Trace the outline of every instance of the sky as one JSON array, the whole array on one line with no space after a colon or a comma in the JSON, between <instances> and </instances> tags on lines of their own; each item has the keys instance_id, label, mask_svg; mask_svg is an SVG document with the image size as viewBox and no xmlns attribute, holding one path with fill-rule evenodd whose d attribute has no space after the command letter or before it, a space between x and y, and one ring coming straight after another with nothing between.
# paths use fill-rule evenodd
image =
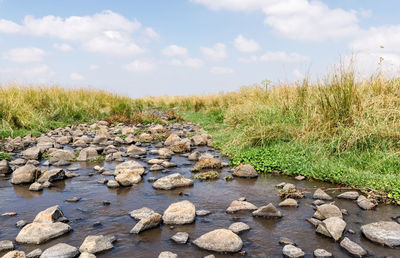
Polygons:
<instances>
[{"instance_id":1,"label":"sky","mask_svg":"<svg viewBox=\"0 0 400 258\"><path fill-rule=\"evenodd\" d=\"M331 70L334 64L345 63L353 57L359 74L365 76L382 69L393 74L397 74L400 66L400 19L398 15L400 1L392 0L167 0L137 0L133 1L111 0L0 0L0 84L16 83L27 85L60 85L66 87L91 87L133 97L169 95L190 95L234 91L243 86L259 83L263 80L291 82L309 76L320 79Z\"/></svg>"}]
</instances>

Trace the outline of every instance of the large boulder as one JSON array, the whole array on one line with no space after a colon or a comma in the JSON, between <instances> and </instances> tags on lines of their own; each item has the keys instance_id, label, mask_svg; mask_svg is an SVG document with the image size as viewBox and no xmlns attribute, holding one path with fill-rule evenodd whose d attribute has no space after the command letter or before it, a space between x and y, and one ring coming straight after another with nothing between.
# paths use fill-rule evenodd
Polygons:
<instances>
[{"instance_id":1,"label":"large boulder","mask_svg":"<svg viewBox=\"0 0 400 258\"><path fill-rule=\"evenodd\" d=\"M34 222L29 224L22 228L22 229L16 237L16 241L20 243L33 244L40 244L45 242L49 240L60 236L70 231L71 227L67 224L61 222L51 223L40 223Z\"/></svg>"},{"instance_id":2,"label":"large boulder","mask_svg":"<svg viewBox=\"0 0 400 258\"><path fill-rule=\"evenodd\" d=\"M69 164L71 160L75 159L75 155L70 151L66 150L57 150L53 152L52 152L50 156L49 161L51 164L58 165L65 165Z\"/></svg>"},{"instance_id":3,"label":"large boulder","mask_svg":"<svg viewBox=\"0 0 400 258\"><path fill-rule=\"evenodd\" d=\"M257 210L257 206L249 202L240 200L234 200L226 210L227 213L233 213L241 211L246 211Z\"/></svg>"},{"instance_id":4,"label":"large boulder","mask_svg":"<svg viewBox=\"0 0 400 258\"><path fill-rule=\"evenodd\" d=\"M161 215L157 213L154 213L152 214L146 218L143 218L134 226L130 232L130 233L137 234L138 234L143 231L149 229L156 227L160 224L162 220L162 216Z\"/></svg>"},{"instance_id":5,"label":"large boulder","mask_svg":"<svg viewBox=\"0 0 400 258\"><path fill-rule=\"evenodd\" d=\"M38 180L39 183L44 183L47 181L52 182L62 180L66 178L64 169L56 168L46 171L44 171Z\"/></svg>"},{"instance_id":6,"label":"large boulder","mask_svg":"<svg viewBox=\"0 0 400 258\"><path fill-rule=\"evenodd\" d=\"M211 251L220 252L236 252L240 251L243 245L241 238L230 230L226 229L216 229L201 236L192 242L200 248Z\"/></svg>"},{"instance_id":7,"label":"large boulder","mask_svg":"<svg viewBox=\"0 0 400 258\"><path fill-rule=\"evenodd\" d=\"M243 177L253 178L254 177L258 177L258 174L252 165L248 164L242 164L235 168L235 169L233 173L234 176Z\"/></svg>"},{"instance_id":8,"label":"large boulder","mask_svg":"<svg viewBox=\"0 0 400 258\"><path fill-rule=\"evenodd\" d=\"M326 219L322 221L323 222L318 225L316 232L332 238L336 241L340 239L344 230L346 226L346 223L342 218L338 217L330 217Z\"/></svg>"},{"instance_id":9,"label":"large boulder","mask_svg":"<svg viewBox=\"0 0 400 258\"><path fill-rule=\"evenodd\" d=\"M256 217L273 218L281 218L282 216L281 212L271 203L268 204L268 205L260 207L251 214Z\"/></svg>"},{"instance_id":10,"label":"large boulder","mask_svg":"<svg viewBox=\"0 0 400 258\"><path fill-rule=\"evenodd\" d=\"M17 184L32 183L40 174L40 169L32 165L26 165L16 169L12 174L11 184Z\"/></svg>"},{"instance_id":11,"label":"large boulder","mask_svg":"<svg viewBox=\"0 0 400 258\"><path fill-rule=\"evenodd\" d=\"M55 205L55 206L50 207L45 210L38 213L35 218L33 222L42 223L51 223L65 221L66 219L59 205Z\"/></svg>"},{"instance_id":12,"label":"large boulder","mask_svg":"<svg viewBox=\"0 0 400 258\"><path fill-rule=\"evenodd\" d=\"M81 246L80 246L79 250L81 253L86 252L93 254L107 250L112 249L113 247L113 242L117 240L116 239L115 236L94 235L90 235L85 238L85 239Z\"/></svg>"},{"instance_id":13,"label":"large boulder","mask_svg":"<svg viewBox=\"0 0 400 258\"><path fill-rule=\"evenodd\" d=\"M40 258L72 258L76 257L79 253L78 249L76 247L63 243L59 243L47 249L41 254Z\"/></svg>"},{"instance_id":14,"label":"large boulder","mask_svg":"<svg viewBox=\"0 0 400 258\"><path fill-rule=\"evenodd\" d=\"M376 222L364 225L360 228L365 237L374 242L391 247L395 247L400 246L400 224L393 221L379 221L381 222Z\"/></svg>"},{"instance_id":15,"label":"large boulder","mask_svg":"<svg viewBox=\"0 0 400 258\"><path fill-rule=\"evenodd\" d=\"M32 147L25 150L26 151L21 152L21 156L28 160L38 160L41 156L41 149L38 147Z\"/></svg>"},{"instance_id":16,"label":"large boulder","mask_svg":"<svg viewBox=\"0 0 400 258\"><path fill-rule=\"evenodd\" d=\"M89 161L93 159L98 157L99 156L97 150L94 148L92 147L88 147L81 150L77 159L77 161Z\"/></svg>"},{"instance_id":17,"label":"large boulder","mask_svg":"<svg viewBox=\"0 0 400 258\"><path fill-rule=\"evenodd\" d=\"M193 181L183 176L179 173L175 173L158 179L153 183L153 187L156 189L166 190L170 190L179 187L191 186L193 185Z\"/></svg>"},{"instance_id":18,"label":"large boulder","mask_svg":"<svg viewBox=\"0 0 400 258\"><path fill-rule=\"evenodd\" d=\"M314 217L320 220L322 220L326 219L330 217L338 217L342 218L342 213L340 209L335 205L331 204L325 204L317 206L317 209L313 216Z\"/></svg>"},{"instance_id":19,"label":"large boulder","mask_svg":"<svg viewBox=\"0 0 400 258\"><path fill-rule=\"evenodd\" d=\"M194 204L189 201L185 200L183 201L177 202L172 204L165 210L162 218L164 223L167 224L173 224L177 225L188 224L192 223L195 219L196 213L195 215L196 210Z\"/></svg>"}]
</instances>

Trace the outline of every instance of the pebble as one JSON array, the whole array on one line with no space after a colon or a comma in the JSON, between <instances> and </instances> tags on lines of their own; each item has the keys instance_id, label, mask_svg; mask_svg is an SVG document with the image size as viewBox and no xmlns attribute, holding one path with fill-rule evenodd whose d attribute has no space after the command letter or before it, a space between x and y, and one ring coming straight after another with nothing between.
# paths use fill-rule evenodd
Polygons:
<instances>
[{"instance_id":1,"label":"pebble","mask_svg":"<svg viewBox=\"0 0 400 258\"><path fill-rule=\"evenodd\" d=\"M324 249L316 249L313 253L314 257L317 258L324 258L333 257L332 253L329 252Z\"/></svg>"},{"instance_id":2,"label":"pebble","mask_svg":"<svg viewBox=\"0 0 400 258\"><path fill-rule=\"evenodd\" d=\"M17 228L21 228L25 226L27 223L25 220L20 220L18 221L17 221L15 225L16 225Z\"/></svg>"},{"instance_id":3,"label":"pebble","mask_svg":"<svg viewBox=\"0 0 400 258\"><path fill-rule=\"evenodd\" d=\"M299 181L301 181L305 179L305 176L299 175L300 176L296 176L295 179Z\"/></svg>"},{"instance_id":4,"label":"pebble","mask_svg":"<svg viewBox=\"0 0 400 258\"><path fill-rule=\"evenodd\" d=\"M5 212L7 213L3 213L2 216L6 216L11 217L11 216L15 216L18 214L15 212Z\"/></svg>"},{"instance_id":5,"label":"pebble","mask_svg":"<svg viewBox=\"0 0 400 258\"><path fill-rule=\"evenodd\" d=\"M186 232L178 232L170 238L172 239L172 240L177 243L181 244L185 244L187 241L189 237L189 234Z\"/></svg>"},{"instance_id":6,"label":"pebble","mask_svg":"<svg viewBox=\"0 0 400 258\"><path fill-rule=\"evenodd\" d=\"M81 198L79 197L74 197L67 199L64 201L69 202L77 202L81 200Z\"/></svg>"}]
</instances>

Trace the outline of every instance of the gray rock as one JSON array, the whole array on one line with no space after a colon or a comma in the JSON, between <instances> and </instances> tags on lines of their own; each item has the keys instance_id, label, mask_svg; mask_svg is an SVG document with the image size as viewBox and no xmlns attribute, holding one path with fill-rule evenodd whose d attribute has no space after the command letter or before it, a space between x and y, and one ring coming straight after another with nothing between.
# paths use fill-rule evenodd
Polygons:
<instances>
[{"instance_id":1,"label":"gray rock","mask_svg":"<svg viewBox=\"0 0 400 258\"><path fill-rule=\"evenodd\" d=\"M252 178L254 177L258 177L258 174L252 165L248 164L242 164L235 168L234 172L233 173L234 176L243 177L248 177Z\"/></svg>"},{"instance_id":2,"label":"gray rock","mask_svg":"<svg viewBox=\"0 0 400 258\"><path fill-rule=\"evenodd\" d=\"M113 242L117 240L116 239L115 236L92 235L90 235L85 238L85 239L79 249L80 253L87 252L93 254L104 251L109 250L113 248Z\"/></svg>"},{"instance_id":3,"label":"gray rock","mask_svg":"<svg viewBox=\"0 0 400 258\"><path fill-rule=\"evenodd\" d=\"M29 188L30 191L39 191L43 190L43 186L39 183L37 182L35 182L31 184Z\"/></svg>"},{"instance_id":4,"label":"gray rock","mask_svg":"<svg viewBox=\"0 0 400 258\"><path fill-rule=\"evenodd\" d=\"M161 252L158 257L159 258L177 258L178 256L178 255L169 251L163 251L165 252Z\"/></svg>"},{"instance_id":5,"label":"gray rock","mask_svg":"<svg viewBox=\"0 0 400 258\"><path fill-rule=\"evenodd\" d=\"M316 206L318 206L326 203L324 202L326 201L320 200L319 199L314 201L313 202L312 204Z\"/></svg>"},{"instance_id":6,"label":"gray rock","mask_svg":"<svg viewBox=\"0 0 400 258\"><path fill-rule=\"evenodd\" d=\"M37 182L42 184L47 181L49 182L53 182L65 179L66 178L64 169L57 168L46 171L45 170L38 180L39 181Z\"/></svg>"},{"instance_id":7,"label":"gray rock","mask_svg":"<svg viewBox=\"0 0 400 258\"><path fill-rule=\"evenodd\" d=\"M45 210L38 213L35 218L33 222L44 223L49 223L65 221L66 219L59 205L55 205L55 206L50 207Z\"/></svg>"},{"instance_id":8,"label":"gray rock","mask_svg":"<svg viewBox=\"0 0 400 258\"><path fill-rule=\"evenodd\" d=\"M324 204L316 207L318 208L317 209L313 216L314 217L320 220L323 220L330 217L338 217L342 218L342 213L340 209L335 205L331 204Z\"/></svg>"},{"instance_id":9,"label":"gray rock","mask_svg":"<svg viewBox=\"0 0 400 258\"><path fill-rule=\"evenodd\" d=\"M400 224L393 221L379 221L381 222L376 222L364 225L360 228L365 237L374 242L391 247L400 246Z\"/></svg>"},{"instance_id":10,"label":"gray rock","mask_svg":"<svg viewBox=\"0 0 400 258\"><path fill-rule=\"evenodd\" d=\"M14 245L13 245L12 241L8 240L3 240L1 241L0 242L0 252L2 252L8 250L12 250L14 249Z\"/></svg>"},{"instance_id":11,"label":"gray rock","mask_svg":"<svg viewBox=\"0 0 400 258\"><path fill-rule=\"evenodd\" d=\"M298 206L298 202L294 199L290 198L288 198L286 199L278 204L280 205L278 206L283 207L296 207Z\"/></svg>"},{"instance_id":12,"label":"gray rock","mask_svg":"<svg viewBox=\"0 0 400 258\"><path fill-rule=\"evenodd\" d=\"M51 164L60 165L65 165L70 164L70 161L74 159L75 159L75 155L70 151L66 150L57 150L53 152L52 152L50 156L49 161Z\"/></svg>"},{"instance_id":13,"label":"gray rock","mask_svg":"<svg viewBox=\"0 0 400 258\"><path fill-rule=\"evenodd\" d=\"M93 254L86 252L84 252L80 254L79 258L95 258L97 257Z\"/></svg>"},{"instance_id":14,"label":"gray rock","mask_svg":"<svg viewBox=\"0 0 400 258\"><path fill-rule=\"evenodd\" d=\"M11 169L7 160L1 160L0 163L0 174L7 174L11 173L12 170Z\"/></svg>"},{"instance_id":15,"label":"gray rock","mask_svg":"<svg viewBox=\"0 0 400 258\"><path fill-rule=\"evenodd\" d=\"M19 184L30 183L34 182L35 178L37 178L40 173L40 169L32 165L26 165L16 169L12 174L11 184Z\"/></svg>"},{"instance_id":16,"label":"gray rock","mask_svg":"<svg viewBox=\"0 0 400 258\"><path fill-rule=\"evenodd\" d=\"M26 255L26 258L39 258L42 253L42 250L40 248L36 248L38 249L35 249Z\"/></svg>"},{"instance_id":17,"label":"gray rock","mask_svg":"<svg viewBox=\"0 0 400 258\"><path fill-rule=\"evenodd\" d=\"M313 197L314 199L327 200L332 200L333 198L321 189L319 188L314 192Z\"/></svg>"},{"instance_id":18,"label":"gray rock","mask_svg":"<svg viewBox=\"0 0 400 258\"><path fill-rule=\"evenodd\" d=\"M234 200L226 210L227 213L233 213L241 211L248 211L257 210L257 206L249 202L246 201Z\"/></svg>"},{"instance_id":19,"label":"gray rock","mask_svg":"<svg viewBox=\"0 0 400 258\"><path fill-rule=\"evenodd\" d=\"M60 236L70 231L71 227L67 224L59 222L53 223L38 223L34 222L23 227L17 236L16 241L20 243L35 244L40 244L45 242L49 240Z\"/></svg>"},{"instance_id":20,"label":"gray rock","mask_svg":"<svg viewBox=\"0 0 400 258\"><path fill-rule=\"evenodd\" d=\"M114 180L109 180L106 185L108 186L106 187L113 188L118 188L120 186L118 182Z\"/></svg>"},{"instance_id":21,"label":"gray rock","mask_svg":"<svg viewBox=\"0 0 400 258\"><path fill-rule=\"evenodd\" d=\"M378 204L374 201L366 198L365 196L361 195L360 195L357 200L357 205L361 208L365 210L369 210L374 209L377 205Z\"/></svg>"},{"instance_id":22,"label":"gray rock","mask_svg":"<svg viewBox=\"0 0 400 258\"><path fill-rule=\"evenodd\" d=\"M284 237L280 237L279 244L284 245L294 245L294 246L296 245L294 241L288 238Z\"/></svg>"},{"instance_id":23,"label":"gray rock","mask_svg":"<svg viewBox=\"0 0 400 258\"><path fill-rule=\"evenodd\" d=\"M64 201L68 202L75 203L81 200L81 198L79 197L71 197L73 198L69 198Z\"/></svg>"},{"instance_id":24,"label":"gray rock","mask_svg":"<svg viewBox=\"0 0 400 258\"><path fill-rule=\"evenodd\" d=\"M196 216L206 216L210 214L211 214L211 212L207 210L196 210Z\"/></svg>"},{"instance_id":25,"label":"gray rock","mask_svg":"<svg viewBox=\"0 0 400 258\"><path fill-rule=\"evenodd\" d=\"M28 160L38 160L40 158L41 154L41 149L38 147L32 147L25 150L26 151L21 152L21 156Z\"/></svg>"},{"instance_id":26,"label":"gray rock","mask_svg":"<svg viewBox=\"0 0 400 258\"><path fill-rule=\"evenodd\" d=\"M224 229L216 229L201 236L192 242L200 248L211 251L220 252L236 252L240 251L243 245L241 238L230 230Z\"/></svg>"},{"instance_id":27,"label":"gray rock","mask_svg":"<svg viewBox=\"0 0 400 258\"><path fill-rule=\"evenodd\" d=\"M346 223L342 218L338 217L330 217L326 219L322 221L323 222L318 225L316 232L332 238L336 241L340 239L346 226Z\"/></svg>"},{"instance_id":28,"label":"gray rock","mask_svg":"<svg viewBox=\"0 0 400 258\"><path fill-rule=\"evenodd\" d=\"M333 257L332 253L329 252L324 249L316 249L313 254L315 258L326 258Z\"/></svg>"},{"instance_id":29,"label":"gray rock","mask_svg":"<svg viewBox=\"0 0 400 258\"><path fill-rule=\"evenodd\" d=\"M67 244L63 243L59 243L47 249L42 253L40 257L43 258L71 258L76 257L79 253L78 249L77 248Z\"/></svg>"},{"instance_id":30,"label":"gray rock","mask_svg":"<svg viewBox=\"0 0 400 258\"><path fill-rule=\"evenodd\" d=\"M134 145L132 145L127 148L126 152L130 157L134 157L138 155L145 155L147 153L147 149L145 148L138 147Z\"/></svg>"},{"instance_id":31,"label":"gray rock","mask_svg":"<svg viewBox=\"0 0 400 258\"><path fill-rule=\"evenodd\" d=\"M180 244L184 244L187 243L189 236L190 235L186 232L177 232L176 234L171 237L171 239L175 242Z\"/></svg>"},{"instance_id":32,"label":"gray rock","mask_svg":"<svg viewBox=\"0 0 400 258\"><path fill-rule=\"evenodd\" d=\"M26 160L21 158L17 158L19 159L16 159L10 162L9 164L17 166L21 166L26 164Z\"/></svg>"},{"instance_id":33,"label":"gray rock","mask_svg":"<svg viewBox=\"0 0 400 258\"><path fill-rule=\"evenodd\" d=\"M15 225L16 225L17 228L21 228L25 226L27 224L29 224L24 220L21 220L17 221Z\"/></svg>"},{"instance_id":34,"label":"gray rock","mask_svg":"<svg viewBox=\"0 0 400 258\"><path fill-rule=\"evenodd\" d=\"M282 252L286 257L293 258L303 257L305 254L301 249L289 244L284 246Z\"/></svg>"},{"instance_id":35,"label":"gray rock","mask_svg":"<svg viewBox=\"0 0 400 258\"><path fill-rule=\"evenodd\" d=\"M321 222L322 221L314 218L309 218L307 219L306 220L306 221L313 225L315 227L317 227Z\"/></svg>"},{"instance_id":36,"label":"gray rock","mask_svg":"<svg viewBox=\"0 0 400 258\"><path fill-rule=\"evenodd\" d=\"M344 199L352 200L356 200L359 196L359 193L355 191L350 191L343 193L337 196L337 198Z\"/></svg>"},{"instance_id":37,"label":"gray rock","mask_svg":"<svg viewBox=\"0 0 400 258\"><path fill-rule=\"evenodd\" d=\"M353 256L356 257L360 257L360 258L367 255L367 251L361 247L361 246L354 242L349 239L350 238L345 237L340 243L340 246L343 248Z\"/></svg>"},{"instance_id":38,"label":"gray rock","mask_svg":"<svg viewBox=\"0 0 400 258\"><path fill-rule=\"evenodd\" d=\"M193 185L193 181L183 176L179 173L175 173L158 179L153 183L153 188L158 189L165 190L169 190L174 189L180 187L192 186Z\"/></svg>"},{"instance_id":39,"label":"gray rock","mask_svg":"<svg viewBox=\"0 0 400 258\"><path fill-rule=\"evenodd\" d=\"M122 163L116 166L114 173L115 177L116 176L119 174L128 170L129 171L132 173L136 173L140 175L142 175L143 174L145 170L143 166L138 162L133 160L131 160Z\"/></svg>"},{"instance_id":40,"label":"gray rock","mask_svg":"<svg viewBox=\"0 0 400 258\"><path fill-rule=\"evenodd\" d=\"M250 226L242 222L235 222L230 225L228 229L235 233L236 234L240 234L240 233L251 229Z\"/></svg>"},{"instance_id":41,"label":"gray rock","mask_svg":"<svg viewBox=\"0 0 400 258\"><path fill-rule=\"evenodd\" d=\"M159 171L164 169L164 167L158 164L155 164L151 166L149 170L152 171Z\"/></svg>"},{"instance_id":42,"label":"gray rock","mask_svg":"<svg viewBox=\"0 0 400 258\"><path fill-rule=\"evenodd\" d=\"M266 206L262 206L252 213L252 215L256 217L275 218L281 218L282 216L281 212L271 203L270 203Z\"/></svg>"},{"instance_id":43,"label":"gray rock","mask_svg":"<svg viewBox=\"0 0 400 258\"><path fill-rule=\"evenodd\" d=\"M200 152L198 151L196 151L192 153L188 156L188 160L193 161L194 161L198 160L200 156Z\"/></svg>"},{"instance_id":44,"label":"gray rock","mask_svg":"<svg viewBox=\"0 0 400 258\"><path fill-rule=\"evenodd\" d=\"M131 211L130 214L131 217L137 220L140 220L144 218L148 218L150 216L155 213L152 209L145 207L139 209Z\"/></svg>"},{"instance_id":45,"label":"gray rock","mask_svg":"<svg viewBox=\"0 0 400 258\"><path fill-rule=\"evenodd\" d=\"M130 233L135 234L139 234L139 233L148 229L154 228L158 226L161 222L162 221L162 217L161 215L157 213L154 213L149 216L145 218L140 219L140 220L134 227L130 232Z\"/></svg>"},{"instance_id":46,"label":"gray rock","mask_svg":"<svg viewBox=\"0 0 400 258\"><path fill-rule=\"evenodd\" d=\"M301 181L305 179L305 176L299 175L300 176L296 176L295 179L299 181Z\"/></svg>"},{"instance_id":47,"label":"gray rock","mask_svg":"<svg viewBox=\"0 0 400 258\"><path fill-rule=\"evenodd\" d=\"M175 224L177 225L188 224L192 223L195 219L196 214L195 213L195 206L190 201L184 200L185 201L177 202L172 204L165 210L162 218L164 223L167 224Z\"/></svg>"},{"instance_id":48,"label":"gray rock","mask_svg":"<svg viewBox=\"0 0 400 258\"><path fill-rule=\"evenodd\" d=\"M120 185L125 186L130 186L139 183L142 179L141 175L134 170L127 169L122 171L117 175L116 174L115 179Z\"/></svg>"},{"instance_id":49,"label":"gray rock","mask_svg":"<svg viewBox=\"0 0 400 258\"><path fill-rule=\"evenodd\" d=\"M98 157L99 156L97 150L94 148L92 147L88 147L81 150L77 159L77 161L89 161L93 159Z\"/></svg>"}]
</instances>

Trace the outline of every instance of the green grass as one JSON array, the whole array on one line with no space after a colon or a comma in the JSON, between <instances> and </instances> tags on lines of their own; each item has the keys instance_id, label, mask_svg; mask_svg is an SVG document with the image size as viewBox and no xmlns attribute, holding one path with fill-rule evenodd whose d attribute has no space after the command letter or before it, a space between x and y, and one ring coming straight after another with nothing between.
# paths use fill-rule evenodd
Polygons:
<instances>
[{"instance_id":1,"label":"green grass","mask_svg":"<svg viewBox=\"0 0 400 258\"><path fill-rule=\"evenodd\" d=\"M7 153L1 152L0 153L0 160L4 160L11 161L12 159L11 155Z\"/></svg>"}]
</instances>

